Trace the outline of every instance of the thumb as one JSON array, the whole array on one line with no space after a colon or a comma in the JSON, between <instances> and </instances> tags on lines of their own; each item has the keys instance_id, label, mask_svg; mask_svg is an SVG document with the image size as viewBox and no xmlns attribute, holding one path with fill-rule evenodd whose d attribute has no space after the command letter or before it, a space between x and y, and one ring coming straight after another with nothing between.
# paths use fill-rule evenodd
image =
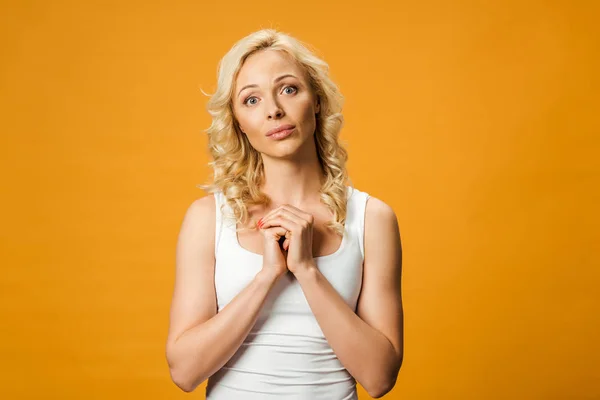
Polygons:
<instances>
[{"instance_id":1,"label":"thumb","mask_svg":"<svg viewBox=\"0 0 600 400\"><path fill-rule=\"evenodd\" d=\"M261 230L265 238L270 239L277 241L286 234L287 230L281 227L269 227L271 228L261 229Z\"/></svg>"}]
</instances>

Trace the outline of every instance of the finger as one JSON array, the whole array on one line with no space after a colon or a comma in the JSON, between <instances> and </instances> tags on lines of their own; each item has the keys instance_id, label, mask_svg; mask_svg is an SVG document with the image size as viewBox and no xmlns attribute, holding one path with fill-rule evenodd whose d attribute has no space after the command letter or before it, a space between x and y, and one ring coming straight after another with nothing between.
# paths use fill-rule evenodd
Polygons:
<instances>
[{"instance_id":1,"label":"finger","mask_svg":"<svg viewBox=\"0 0 600 400\"><path fill-rule=\"evenodd\" d=\"M263 217L260 220L261 227L263 226L265 222L273 218L280 216L281 212L281 207L277 207L279 208L273 210Z\"/></svg>"},{"instance_id":2,"label":"finger","mask_svg":"<svg viewBox=\"0 0 600 400\"><path fill-rule=\"evenodd\" d=\"M304 226L306 223L310 224L310 222L295 214L286 209L281 209L275 214L267 219L262 221L261 227L265 227L269 223L277 218L283 218L293 222L300 227Z\"/></svg>"},{"instance_id":3,"label":"finger","mask_svg":"<svg viewBox=\"0 0 600 400\"><path fill-rule=\"evenodd\" d=\"M314 221L314 217L310 214L304 212L292 206L287 205L283 205L277 212L272 215L275 216L283 216L293 220L301 226L307 224L312 225Z\"/></svg>"},{"instance_id":4,"label":"finger","mask_svg":"<svg viewBox=\"0 0 600 400\"><path fill-rule=\"evenodd\" d=\"M282 210L285 210L290 213L295 215L300 218L303 219L312 224L314 220L313 215L305 212L295 207L288 204L284 204L274 209L269 212L259 220L261 227L263 222L276 215L280 215Z\"/></svg>"},{"instance_id":5,"label":"finger","mask_svg":"<svg viewBox=\"0 0 600 400\"><path fill-rule=\"evenodd\" d=\"M286 249L286 252L289 248L290 240L289 238L286 238L282 245L285 251Z\"/></svg>"},{"instance_id":6,"label":"finger","mask_svg":"<svg viewBox=\"0 0 600 400\"><path fill-rule=\"evenodd\" d=\"M261 225L262 229L266 229L272 227L282 227L289 231L294 232L299 232L300 225L293 221L287 218L281 217L272 217L271 219L265 222ZM283 234L285 235L285 231Z\"/></svg>"},{"instance_id":7,"label":"finger","mask_svg":"<svg viewBox=\"0 0 600 400\"><path fill-rule=\"evenodd\" d=\"M281 207L282 206L280 206L270 211L262 217L259 221L260 222L261 222L269 218L275 214Z\"/></svg>"},{"instance_id":8,"label":"finger","mask_svg":"<svg viewBox=\"0 0 600 400\"><path fill-rule=\"evenodd\" d=\"M302 210L294 206L287 204L285 204L280 207L291 212L299 217L308 221L308 222L312 222L313 218L313 215Z\"/></svg>"},{"instance_id":9,"label":"finger","mask_svg":"<svg viewBox=\"0 0 600 400\"><path fill-rule=\"evenodd\" d=\"M278 226L273 226L273 227L266 229L262 229L263 234L265 237L272 238L276 241L278 241L283 235L284 237L288 230L282 227Z\"/></svg>"}]
</instances>

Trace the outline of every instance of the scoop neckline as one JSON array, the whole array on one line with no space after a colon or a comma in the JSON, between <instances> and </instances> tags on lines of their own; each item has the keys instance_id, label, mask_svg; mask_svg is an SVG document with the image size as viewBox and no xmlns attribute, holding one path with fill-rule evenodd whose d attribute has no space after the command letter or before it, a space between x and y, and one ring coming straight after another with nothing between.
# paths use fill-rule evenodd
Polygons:
<instances>
[{"instance_id":1,"label":"scoop neckline","mask_svg":"<svg viewBox=\"0 0 600 400\"><path fill-rule=\"evenodd\" d=\"M344 222L344 230L341 242L336 251L330 254L320 256L312 257L316 260L321 260L331 258L336 256L342 252L346 246L347 238L348 234L347 231L347 222L348 218L346 218ZM233 227L234 241L236 246L244 252L253 256L262 258L265 255L256 253L247 249L240 244L237 231L237 221ZM349 203L354 191L347 194L347 206ZM350 191L351 186L347 186L347 191Z\"/></svg>"},{"instance_id":2,"label":"scoop neckline","mask_svg":"<svg viewBox=\"0 0 600 400\"><path fill-rule=\"evenodd\" d=\"M347 241L346 237L347 235L345 229L343 234L342 240L340 244L335 252L330 254L319 256L313 256L313 259L317 260L321 260L334 257L343 251L346 245L346 241ZM265 255L256 253L247 249L240 244L237 234L237 232L234 232L236 246L244 252L253 256L262 258Z\"/></svg>"}]
</instances>

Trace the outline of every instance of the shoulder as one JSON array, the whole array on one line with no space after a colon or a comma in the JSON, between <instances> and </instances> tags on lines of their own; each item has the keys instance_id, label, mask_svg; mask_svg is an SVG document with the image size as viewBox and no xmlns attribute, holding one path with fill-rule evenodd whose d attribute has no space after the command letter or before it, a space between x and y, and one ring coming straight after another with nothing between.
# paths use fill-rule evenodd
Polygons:
<instances>
[{"instance_id":1,"label":"shoulder","mask_svg":"<svg viewBox=\"0 0 600 400\"><path fill-rule=\"evenodd\" d=\"M216 225L215 216L215 212L216 206L213 194L204 196L193 201L188 207L180 227L177 243L177 259L181 261L178 265L187 268L195 268L199 259L203 265L209 265L214 256L215 234Z\"/></svg>"},{"instance_id":2,"label":"shoulder","mask_svg":"<svg viewBox=\"0 0 600 400\"><path fill-rule=\"evenodd\" d=\"M382 248L396 248L400 246L400 230L396 214L392 207L382 200L374 196L370 196L367 201L365 212L364 233L367 252L374 249L376 252Z\"/></svg>"},{"instance_id":3,"label":"shoulder","mask_svg":"<svg viewBox=\"0 0 600 400\"><path fill-rule=\"evenodd\" d=\"M366 212L373 214L381 215L381 214L390 216L391 215L395 215L393 209L388 204L376 197L355 187L348 186L348 192L350 197L358 198L362 198L366 203Z\"/></svg>"},{"instance_id":4,"label":"shoulder","mask_svg":"<svg viewBox=\"0 0 600 400\"><path fill-rule=\"evenodd\" d=\"M214 194L209 194L194 200L188 207L185 214L183 224L192 228L207 228L210 226L214 227L215 223L214 219L216 211L216 203Z\"/></svg>"},{"instance_id":5,"label":"shoulder","mask_svg":"<svg viewBox=\"0 0 600 400\"><path fill-rule=\"evenodd\" d=\"M365 224L378 226L382 225L397 225L397 220L396 215L392 207L382 200L356 188L349 185L349 196L354 199L353 202L362 211L364 206L364 218Z\"/></svg>"},{"instance_id":6,"label":"shoulder","mask_svg":"<svg viewBox=\"0 0 600 400\"><path fill-rule=\"evenodd\" d=\"M370 195L366 201L365 212L365 224L380 226L397 226L397 217L395 212L391 206L379 198Z\"/></svg>"},{"instance_id":7,"label":"shoulder","mask_svg":"<svg viewBox=\"0 0 600 400\"><path fill-rule=\"evenodd\" d=\"M196 215L200 215L208 213L214 213L216 206L215 195L211 193L196 199L191 203L187 211Z\"/></svg>"}]
</instances>

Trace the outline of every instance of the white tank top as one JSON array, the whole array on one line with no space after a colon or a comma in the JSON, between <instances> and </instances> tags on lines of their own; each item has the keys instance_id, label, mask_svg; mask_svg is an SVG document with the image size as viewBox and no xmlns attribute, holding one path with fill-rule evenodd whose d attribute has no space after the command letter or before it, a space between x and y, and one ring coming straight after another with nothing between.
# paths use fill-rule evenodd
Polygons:
<instances>
[{"instance_id":1,"label":"white tank top","mask_svg":"<svg viewBox=\"0 0 600 400\"><path fill-rule=\"evenodd\" d=\"M236 353L222 368L209 378L206 390L206 400L302 399L311 400L357 400L356 381L342 365L329 345L310 307L298 282L291 273L280 277L267 296L256 323ZM347 213L344 235L339 248L334 253L314 258L318 268L342 297L351 309L355 311L362 284L362 272L364 256L364 219L366 204L369 194L348 186L347 195ZM218 311L222 310L234 297L248 285L262 268L262 255L250 251L240 246L235 229L235 222L224 218L219 211L223 203L225 212L232 214L232 210L226 202L223 192L214 192L216 202L215 271L215 283Z\"/></svg>"}]
</instances>

